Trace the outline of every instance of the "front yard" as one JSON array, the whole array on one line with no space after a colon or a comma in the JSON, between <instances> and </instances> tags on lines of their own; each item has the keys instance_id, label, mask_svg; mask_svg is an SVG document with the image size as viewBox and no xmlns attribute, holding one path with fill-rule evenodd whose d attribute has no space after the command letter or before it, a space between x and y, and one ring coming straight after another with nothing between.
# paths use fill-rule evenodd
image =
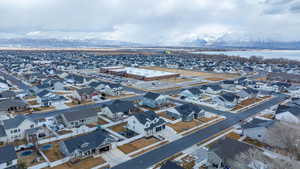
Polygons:
<instances>
[{"instance_id":1,"label":"front yard","mask_svg":"<svg viewBox=\"0 0 300 169\"><path fill-rule=\"evenodd\" d=\"M118 124L110 127L108 128L115 132L119 133L124 132L127 130L125 127L127 124L127 122L123 122L123 123Z\"/></svg>"},{"instance_id":2,"label":"front yard","mask_svg":"<svg viewBox=\"0 0 300 169\"><path fill-rule=\"evenodd\" d=\"M270 96L263 96L265 97L255 98L251 98L244 100L237 105L231 110L233 111L237 111L253 104L258 103L256 102L260 102L262 101L270 98Z\"/></svg>"},{"instance_id":3,"label":"front yard","mask_svg":"<svg viewBox=\"0 0 300 169\"><path fill-rule=\"evenodd\" d=\"M195 120L189 122L185 122L181 121L173 124L168 124L166 125L174 129L177 133L181 133L182 132L190 129L202 124L202 122L198 120L195 119Z\"/></svg>"},{"instance_id":4,"label":"front yard","mask_svg":"<svg viewBox=\"0 0 300 169\"><path fill-rule=\"evenodd\" d=\"M152 137L150 138L142 138L127 144L125 144L121 146L118 147L120 150L126 154L129 154L130 153L138 150L145 147L160 141L159 139Z\"/></svg>"},{"instance_id":5,"label":"front yard","mask_svg":"<svg viewBox=\"0 0 300 169\"><path fill-rule=\"evenodd\" d=\"M54 167L50 168L53 169L87 169L95 167L99 165L105 164L106 162L102 157L92 158L93 157L89 158L79 161L75 163L68 163L64 164Z\"/></svg>"}]
</instances>

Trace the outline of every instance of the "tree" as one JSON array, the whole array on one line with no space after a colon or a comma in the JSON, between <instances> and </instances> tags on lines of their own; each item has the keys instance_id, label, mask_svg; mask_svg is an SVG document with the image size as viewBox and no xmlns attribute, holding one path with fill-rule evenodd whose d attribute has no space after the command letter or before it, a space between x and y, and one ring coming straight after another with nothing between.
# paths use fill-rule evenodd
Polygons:
<instances>
[{"instance_id":1,"label":"tree","mask_svg":"<svg viewBox=\"0 0 300 169\"><path fill-rule=\"evenodd\" d=\"M269 140L269 144L275 147L280 148L286 151L287 152L289 157L295 160L300 160L300 124L292 124L281 122L277 122L279 123L274 124L274 126L269 129L267 133L267 140Z\"/></svg>"}]
</instances>

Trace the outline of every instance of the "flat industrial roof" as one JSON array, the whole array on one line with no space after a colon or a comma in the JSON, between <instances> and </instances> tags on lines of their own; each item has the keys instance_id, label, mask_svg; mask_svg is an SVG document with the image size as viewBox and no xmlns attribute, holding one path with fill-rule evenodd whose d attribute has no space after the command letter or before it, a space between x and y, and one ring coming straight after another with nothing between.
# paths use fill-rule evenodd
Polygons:
<instances>
[{"instance_id":1,"label":"flat industrial roof","mask_svg":"<svg viewBox=\"0 0 300 169\"><path fill-rule=\"evenodd\" d=\"M142 76L147 78L156 77L165 76L174 75L178 75L178 73L167 72L155 70L144 69L140 68L129 67L126 67L118 69L113 69L109 71L120 72L126 72L127 74L131 74L139 76Z\"/></svg>"}]
</instances>

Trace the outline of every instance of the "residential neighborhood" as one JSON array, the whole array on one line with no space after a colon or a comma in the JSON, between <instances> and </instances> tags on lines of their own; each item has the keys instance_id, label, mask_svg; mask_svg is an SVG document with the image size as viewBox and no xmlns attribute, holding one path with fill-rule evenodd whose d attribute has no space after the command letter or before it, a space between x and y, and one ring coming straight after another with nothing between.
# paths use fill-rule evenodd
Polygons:
<instances>
[{"instance_id":1,"label":"residential neighborhood","mask_svg":"<svg viewBox=\"0 0 300 169\"><path fill-rule=\"evenodd\" d=\"M241 161L241 165L245 165L253 169L252 165L261 165L261 169L266 169L266 161L238 159L255 152L274 160L292 158L286 155L293 151L287 148L281 137L299 138L300 111L299 84L273 76L272 70L290 71L296 74L300 72L300 68L296 66L291 67L272 64L263 64L229 59L220 63L218 59L204 56L188 57L187 53L182 56L157 52L153 55L139 54L114 54L77 51L11 51L1 50L0 55L0 154L0 169L20 168L39 169L45 168L62 169L68 168L79 169L102 169L106 168L119 169L178 169L210 169L233 168L239 165L232 161ZM294 135L286 135L286 131L295 131ZM283 132L275 138L274 133Z\"/></svg>"}]
</instances>

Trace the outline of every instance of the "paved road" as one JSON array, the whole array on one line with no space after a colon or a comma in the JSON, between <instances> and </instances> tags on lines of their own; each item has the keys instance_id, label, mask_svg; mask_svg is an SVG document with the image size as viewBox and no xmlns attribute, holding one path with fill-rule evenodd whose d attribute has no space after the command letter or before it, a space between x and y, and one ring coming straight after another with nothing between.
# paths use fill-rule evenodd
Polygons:
<instances>
[{"instance_id":1,"label":"paved road","mask_svg":"<svg viewBox=\"0 0 300 169\"><path fill-rule=\"evenodd\" d=\"M145 169L159 162L164 159L169 157L190 147L193 145L198 143L224 130L238 123L242 120L247 118L272 106L277 104L286 99L285 95L279 95L272 99L254 107L247 110L236 115L237 116L232 116L218 123L203 129L170 143L159 148L146 153L138 157L125 162L112 168L113 169Z\"/></svg>"},{"instance_id":2,"label":"paved road","mask_svg":"<svg viewBox=\"0 0 300 169\"><path fill-rule=\"evenodd\" d=\"M25 91L30 89L31 87L27 85L20 80L9 74L2 71L0 71L0 76L2 76L7 80L8 80L13 84L17 86L21 89L25 90Z\"/></svg>"}]
</instances>

